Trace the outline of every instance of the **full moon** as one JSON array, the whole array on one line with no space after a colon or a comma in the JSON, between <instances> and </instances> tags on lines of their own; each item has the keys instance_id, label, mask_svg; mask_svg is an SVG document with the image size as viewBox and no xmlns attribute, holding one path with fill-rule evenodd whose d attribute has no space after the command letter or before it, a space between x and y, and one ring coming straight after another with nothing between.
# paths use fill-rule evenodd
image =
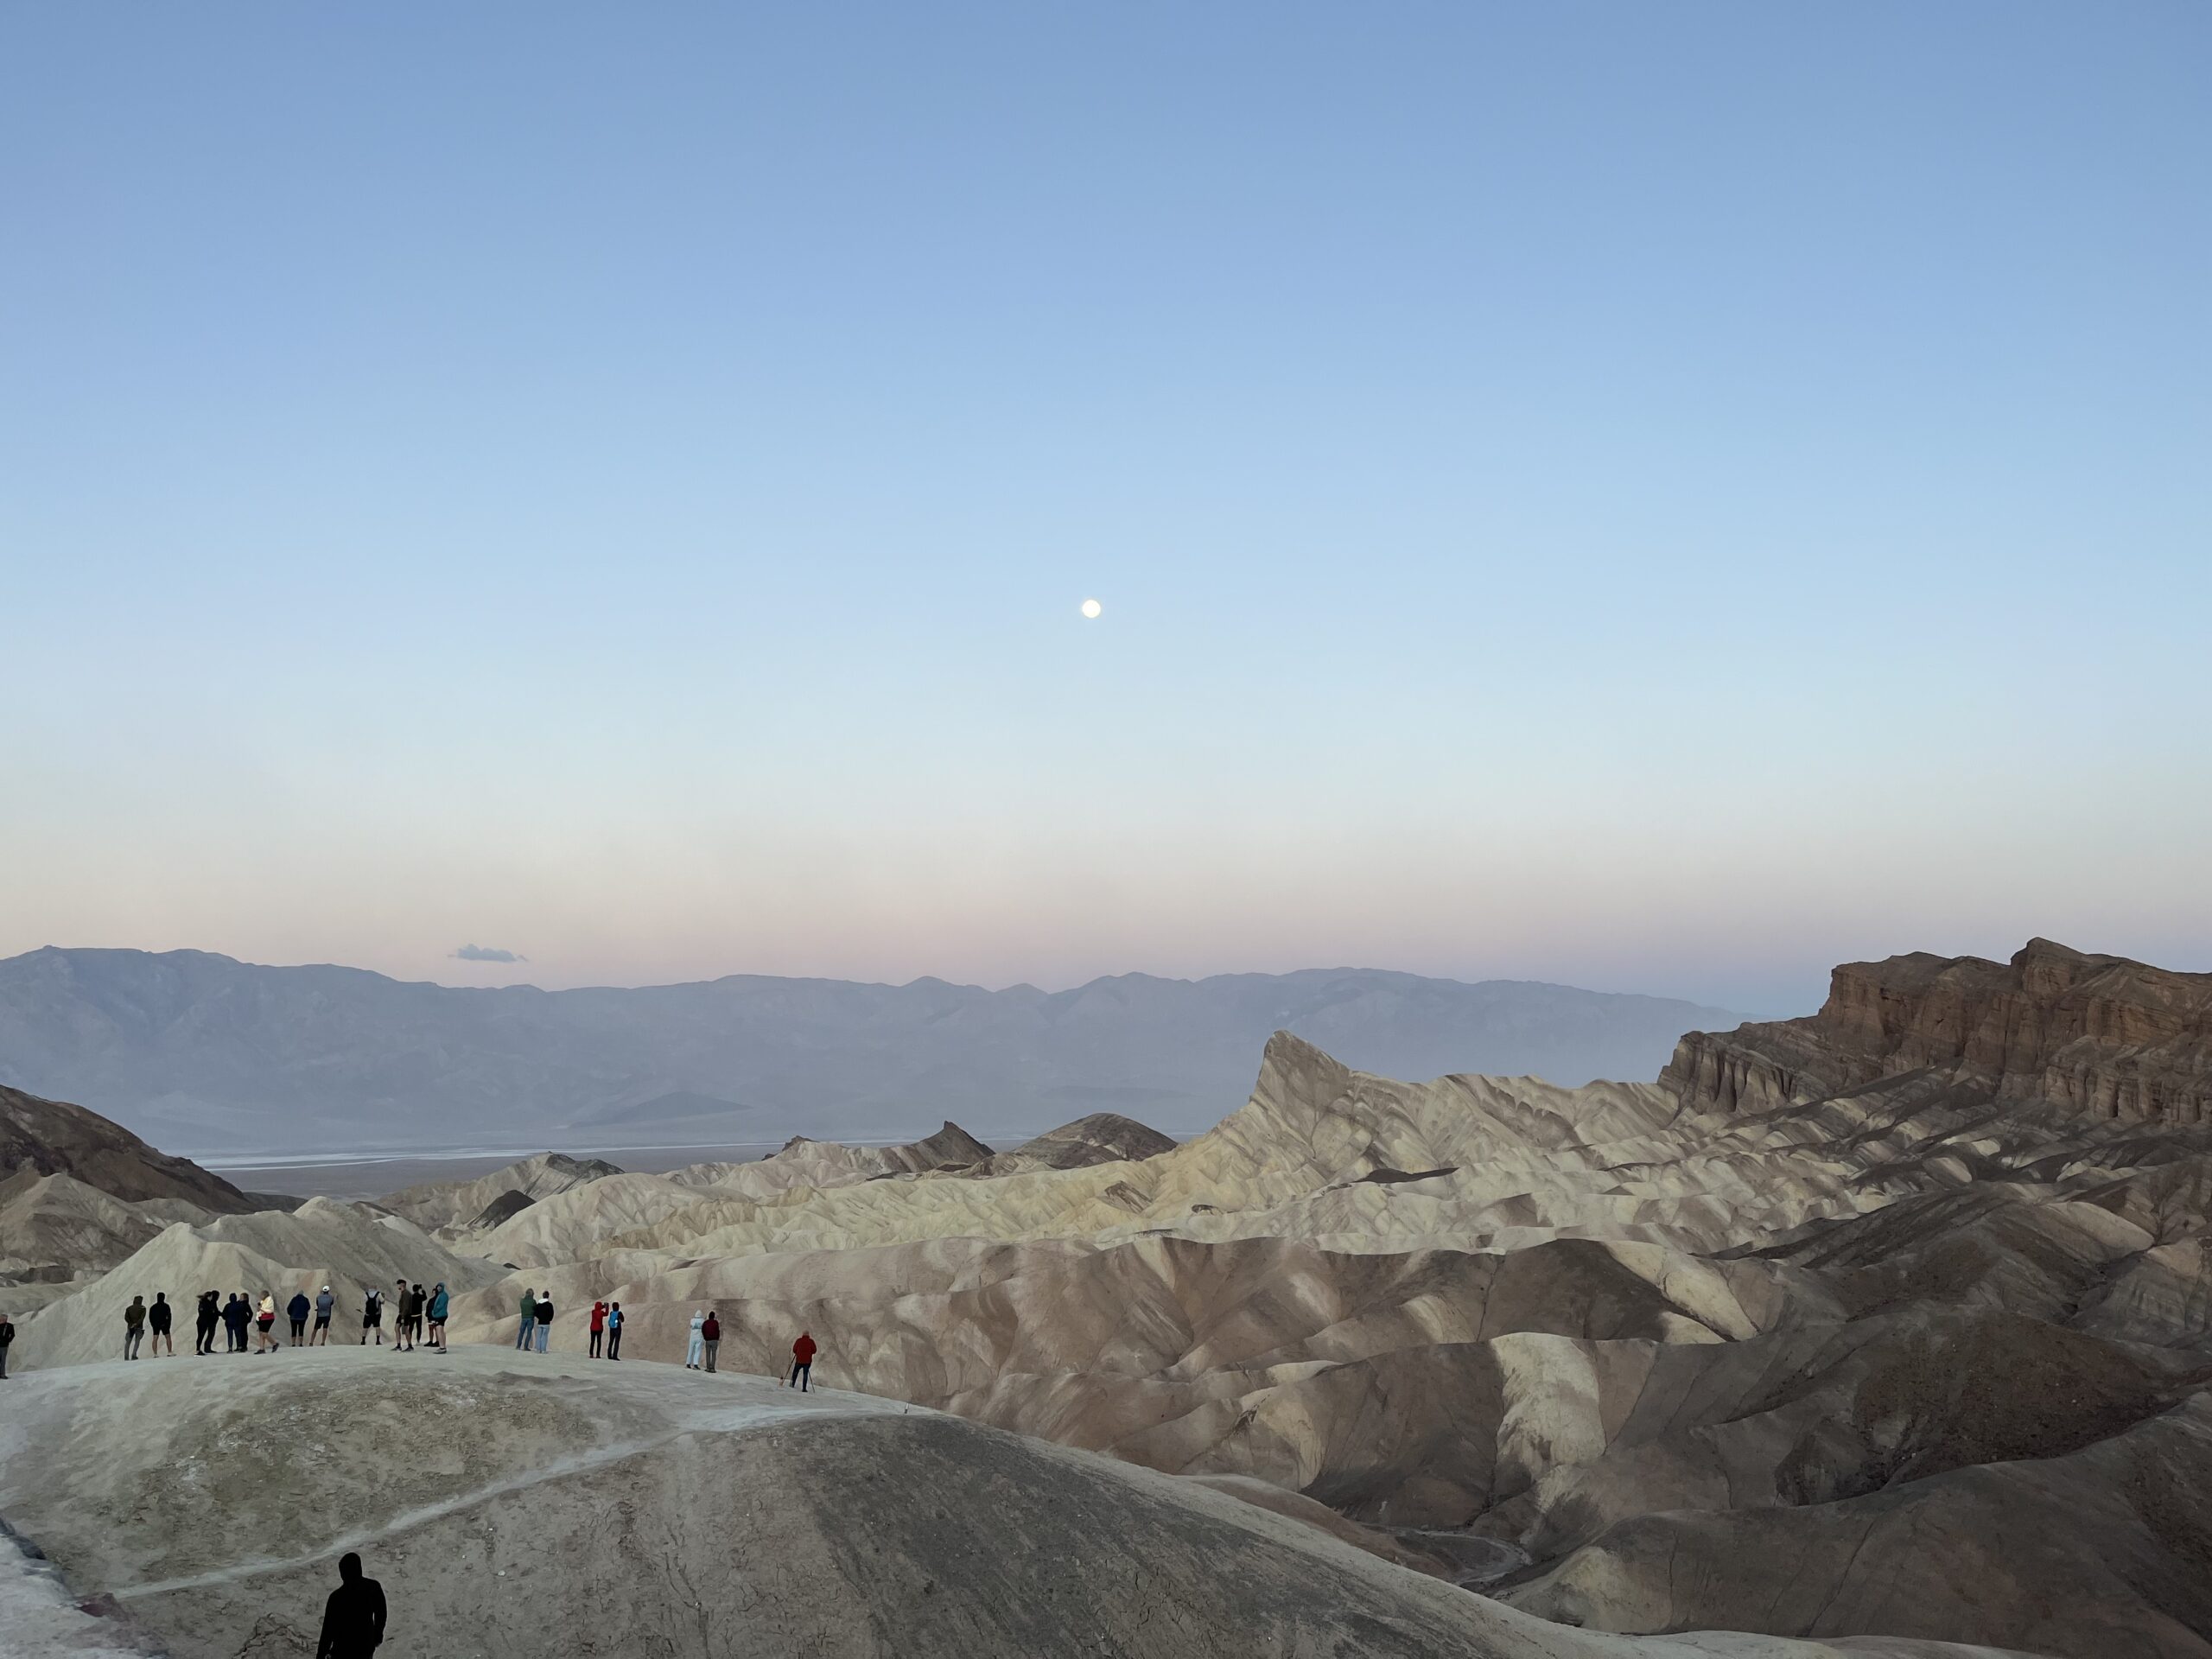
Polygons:
<instances>
[{"instance_id":1,"label":"full moon","mask_svg":"<svg viewBox=\"0 0 2212 1659\"><path fill-rule=\"evenodd\" d=\"M1080 607L1082 615L1087 619L1096 619L1101 615L1103 607L1099 601L1094 598L1087 598L1082 601Z\"/></svg>"}]
</instances>

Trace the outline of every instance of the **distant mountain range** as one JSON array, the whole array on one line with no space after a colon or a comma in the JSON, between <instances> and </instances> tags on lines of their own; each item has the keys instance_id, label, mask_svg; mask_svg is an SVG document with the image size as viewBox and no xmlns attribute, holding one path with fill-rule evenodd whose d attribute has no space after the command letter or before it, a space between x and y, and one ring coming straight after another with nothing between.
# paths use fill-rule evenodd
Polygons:
<instances>
[{"instance_id":1,"label":"distant mountain range","mask_svg":"<svg viewBox=\"0 0 2212 1659\"><path fill-rule=\"evenodd\" d=\"M1173 1131L1203 1128L1243 1102L1269 1033L1287 1028L1363 1070L1414 1078L1461 1071L1540 1075L1561 1084L1656 1076L1685 1030L1730 1028L1745 1016L1688 1002L1515 981L1461 982L1366 969L1223 976L1192 982L1127 974L1053 994L1021 985L996 992L926 977L902 986L747 976L639 988L449 988L336 966L263 967L205 952L46 948L0 961L0 1084L86 1105L173 1150L281 1152L459 1145L518 1136L535 1142L776 1141L792 1133L851 1138L918 1133L950 1117L987 1135L1038 1129L1100 1109L1119 1110Z\"/></svg>"}]
</instances>

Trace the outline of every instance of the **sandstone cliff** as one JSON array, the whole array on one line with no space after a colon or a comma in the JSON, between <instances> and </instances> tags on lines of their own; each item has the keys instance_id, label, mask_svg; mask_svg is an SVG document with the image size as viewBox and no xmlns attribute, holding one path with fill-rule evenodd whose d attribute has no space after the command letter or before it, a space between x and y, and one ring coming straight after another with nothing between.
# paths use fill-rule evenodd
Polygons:
<instances>
[{"instance_id":1,"label":"sandstone cliff","mask_svg":"<svg viewBox=\"0 0 2212 1659\"><path fill-rule=\"evenodd\" d=\"M1809 1018L1685 1035L1661 1079L1689 1109L1758 1112L1862 1090L1882 1080L1928 1072L1999 1102L2042 1106L2092 1119L2192 1125L2212 1123L2212 975L2175 973L2116 957L2088 955L2037 938L2004 964L1974 957L1942 958L1922 952L1837 967L1823 1008Z\"/></svg>"}]
</instances>

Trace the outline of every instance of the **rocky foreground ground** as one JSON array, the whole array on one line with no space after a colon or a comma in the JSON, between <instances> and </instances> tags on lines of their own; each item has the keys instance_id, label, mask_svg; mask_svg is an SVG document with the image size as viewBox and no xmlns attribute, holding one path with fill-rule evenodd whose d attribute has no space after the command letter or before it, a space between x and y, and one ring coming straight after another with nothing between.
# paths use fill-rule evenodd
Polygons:
<instances>
[{"instance_id":1,"label":"rocky foreground ground","mask_svg":"<svg viewBox=\"0 0 2212 1659\"><path fill-rule=\"evenodd\" d=\"M23 1163L0 1189L19 1338L0 1512L48 1548L73 1592L110 1592L178 1653L229 1652L318 1580L341 1539L315 1518L327 1503L364 1537L461 1527L422 1560L422 1603L458 1630L524 1586L519 1560L461 1549L468 1516L505 1530L543 1511L546 1554L571 1562L555 1600L595 1585L648 1639L574 1651L931 1652L910 1624L985 1653L1777 1653L1784 1637L1903 1654L1945 1642L2057 1656L2212 1659L2212 982L2035 942L2007 964L1913 956L1845 968L1820 1015L1688 1037L1658 1082L1558 1089L1535 1078L1378 1079L1278 1036L1246 1106L1180 1147L1103 1117L997 1154L953 1128L900 1149L797 1143L772 1160L644 1177L546 1156L480 1183L269 1210L162 1160L126 1199L129 1158L73 1117L69 1132L104 1161ZM404 1276L454 1290L453 1357L322 1353L119 1364L122 1308L135 1294L336 1286L341 1331L359 1332L359 1289ZM795 1419L767 1375L803 1327L823 1345L817 1374L845 1390ZM621 1367L584 1359L584 1307L616 1298L632 1316ZM546 1358L506 1350L524 1286L561 1309ZM728 1332L715 1378L666 1366L708 1305ZM980 1541L958 1570L924 1571L949 1533ZM16 1141L35 1143L39 1103L14 1097ZM801 1601L846 1623L779 1624Z\"/></svg>"}]
</instances>

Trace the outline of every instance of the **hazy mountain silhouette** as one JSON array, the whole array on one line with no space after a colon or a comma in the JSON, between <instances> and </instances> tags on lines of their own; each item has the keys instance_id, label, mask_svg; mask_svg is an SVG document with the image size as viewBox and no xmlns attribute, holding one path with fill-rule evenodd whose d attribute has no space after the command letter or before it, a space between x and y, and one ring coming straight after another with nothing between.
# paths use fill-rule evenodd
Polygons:
<instances>
[{"instance_id":1,"label":"hazy mountain silhouette","mask_svg":"<svg viewBox=\"0 0 2212 1659\"><path fill-rule=\"evenodd\" d=\"M86 1104L163 1145L188 1150L452 1144L511 1134L537 1141L573 1123L650 1130L660 1099L730 1103L733 1139L913 1133L950 1116L987 1135L1039 1129L1088 1110L1120 1109L1169 1130L1196 1129L1237 1106L1249 1089L1252 1058L1274 1029L1289 1029L1363 1069L1412 1078L1455 1072L1537 1073L1558 1084L1656 1075L1684 1029L1732 1027L1742 1016L1693 1003L1507 980L1467 983L1361 969L1183 980L1128 974L1050 995L1026 984L995 992L925 977L903 986L747 976L641 988L448 988L336 966L260 967L207 952L44 949L0 961L0 1083Z\"/></svg>"}]
</instances>

